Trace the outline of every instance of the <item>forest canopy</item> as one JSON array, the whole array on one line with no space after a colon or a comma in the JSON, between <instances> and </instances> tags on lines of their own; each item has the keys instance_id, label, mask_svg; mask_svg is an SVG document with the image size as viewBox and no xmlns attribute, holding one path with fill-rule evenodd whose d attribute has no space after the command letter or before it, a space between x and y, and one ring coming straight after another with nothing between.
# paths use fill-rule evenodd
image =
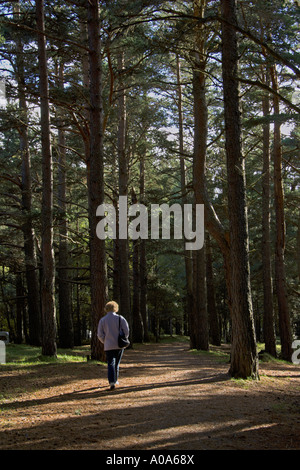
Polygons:
<instances>
[{"instance_id":1,"label":"forest canopy","mask_svg":"<svg viewBox=\"0 0 300 470\"><path fill-rule=\"evenodd\" d=\"M107 300L115 299L129 323L132 344L159 338L163 334L188 335L191 348L207 350L210 344L232 343L230 372L234 376L258 376L256 343L261 341L269 354L291 361L293 339L300 336L299 281L300 277L299 144L299 1L204 0L182 1L144 0L126 1L69 0L65 1L1 1L0 26L0 143L1 148L0 275L0 330L9 332L11 341L41 346L44 355L56 355L56 347L68 348L85 343L91 343L92 358L100 359L104 355L95 333ZM129 205L138 204L150 210L151 205L204 207L205 234L203 248L196 250L187 249L185 237L174 237L174 226L168 239L148 236L143 238L97 237L96 228L100 220L97 209L102 203L118 209L120 197L126 197Z\"/></svg>"}]
</instances>

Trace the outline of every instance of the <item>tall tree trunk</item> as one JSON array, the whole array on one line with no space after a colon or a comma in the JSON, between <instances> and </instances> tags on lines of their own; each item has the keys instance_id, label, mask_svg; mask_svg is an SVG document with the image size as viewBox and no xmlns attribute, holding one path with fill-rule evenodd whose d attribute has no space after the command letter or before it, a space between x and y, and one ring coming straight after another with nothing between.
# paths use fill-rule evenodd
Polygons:
<instances>
[{"instance_id":1,"label":"tall tree trunk","mask_svg":"<svg viewBox=\"0 0 300 470\"><path fill-rule=\"evenodd\" d=\"M276 232L275 251L275 277L276 293L278 305L279 327L281 342L281 355L284 360L291 361L292 351L292 338L287 293L284 255L285 249L285 227L284 204L284 195L282 177L282 155L281 138L280 123L277 117L280 112L278 95L273 94L273 102L275 119L274 124L274 148L273 152L274 166L274 195ZM278 87L276 70L273 65L270 70L272 85L275 92L278 92Z\"/></svg>"},{"instance_id":2,"label":"tall tree trunk","mask_svg":"<svg viewBox=\"0 0 300 470\"><path fill-rule=\"evenodd\" d=\"M75 316L74 335L74 344L78 346L82 345L82 337L81 330L82 332L81 323L80 308L81 304L80 293L80 285L81 284L77 283L76 288L76 301ZM77 264L76 262L77 266L78 268L78 262Z\"/></svg>"},{"instance_id":3,"label":"tall tree trunk","mask_svg":"<svg viewBox=\"0 0 300 470\"><path fill-rule=\"evenodd\" d=\"M213 345L219 346L221 343L221 339L217 308L216 304L215 291L213 268L212 255L211 242L209 234L207 232L206 239L206 245L205 243L206 251L206 273L207 295L207 307L209 323L209 328L211 341Z\"/></svg>"},{"instance_id":4,"label":"tall tree trunk","mask_svg":"<svg viewBox=\"0 0 300 470\"><path fill-rule=\"evenodd\" d=\"M42 257L42 279L41 294L42 316L42 354L50 356L56 355L56 323L54 289L54 278L55 274L54 261L53 238L53 176L52 159L50 139L50 124L49 101L48 82L46 48L44 18L44 5L43 0L36 0L36 9L38 36L38 50L41 110L41 130L42 152L42 175L43 179L42 198L42 243L41 247Z\"/></svg>"},{"instance_id":5,"label":"tall tree trunk","mask_svg":"<svg viewBox=\"0 0 300 470\"><path fill-rule=\"evenodd\" d=\"M180 60L177 54L176 59L177 90L178 110L179 132L180 177L181 185L181 194L182 206L188 203L186 183L186 173L184 153L183 124L182 98L181 75ZM192 251L184 249L185 272L186 280L186 300L185 304L186 316L189 322L190 317L193 306L193 268ZM184 246L186 241L184 240ZM190 327L187 329L190 330Z\"/></svg>"},{"instance_id":6,"label":"tall tree trunk","mask_svg":"<svg viewBox=\"0 0 300 470\"><path fill-rule=\"evenodd\" d=\"M113 298L119 305L120 301L120 284L121 280L120 275L119 250L119 239L117 235L113 241ZM117 184L113 189L113 204L116 214L118 214L118 199L119 195L118 186ZM114 159L112 167L113 177L118 182L118 159L116 155L113 156ZM116 233L119 234L119 219L120 218L116 217Z\"/></svg>"},{"instance_id":7,"label":"tall tree trunk","mask_svg":"<svg viewBox=\"0 0 300 470\"><path fill-rule=\"evenodd\" d=\"M66 143L64 126L63 111L59 108L58 113L59 122L58 127L58 204L59 226L59 241L58 264L58 288L59 310L59 333L60 347L65 348L72 348L74 345L74 337L72 313L71 286L69 280L68 261L69 257L68 248L68 234L66 208ZM58 75L59 79L59 86L63 89L64 83L64 66L62 62L59 65Z\"/></svg>"},{"instance_id":8,"label":"tall tree trunk","mask_svg":"<svg viewBox=\"0 0 300 470\"><path fill-rule=\"evenodd\" d=\"M100 318L104 313L104 309L107 299L107 282L105 248L105 241L98 238L96 234L96 228L97 224L96 211L98 206L104 203L104 172L103 149L103 130L102 87L102 71L100 41L100 28L98 0L86 0L86 5L88 17L88 34L89 46L90 94L90 150L87 163L88 175L88 195L89 217L90 239L90 272L91 294L91 328L92 332L91 345L91 359L104 360L104 352L101 344L97 337L97 329Z\"/></svg>"},{"instance_id":9,"label":"tall tree trunk","mask_svg":"<svg viewBox=\"0 0 300 470\"><path fill-rule=\"evenodd\" d=\"M238 58L237 41L235 29L231 26L236 24L235 0L221 0L222 17L227 21L222 26L222 65L224 100L227 172L228 184L228 197L230 244L230 278L232 326L232 341L230 374L235 377L258 377L258 364L253 316L250 282L248 251L248 236L245 173L245 163L242 155L238 81Z\"/></svg>"},{"instance_id":10,"label":"tall tree trunk","mask_svg":"<svg viewBox=\"0 0 300 470\"><path fill-rule=\"evenodd\" d=\"M273 298L272 276L271 271L271 255L270 224L270 126L268 122L263 125L263 165L262 188L262 263L263 285L264 303L263 322L263 326L265 349L268 353L275 357L276 357L276 343L274 317ZM264 94L262 101L263 114L266 118L269 114L269 97ZM266 77L266 82L268 85L268 78Z\"/></svg>"},{"instance_id":11,"label":"tall tree trunk","mask_svg":"<svg viewBox=\"0 0 300 470\"><path fill-rule=\"evenodd\" d=\"M147 268L146 261L147 263L146 254L146 240L142 239L140 241L140 254L139 263L140 285L140 310L143 322L144 338L145 343L149 341L148 321L147 300ZM145 203L145 159L144 155L141 155L140 160L140 203L143 204Z\"/></svg>"},{"instance_id":12,"label":"tall tree trunk","mask_svg":"<svg viewBox=\"0 0 300 470\"><path fill-rule=\"evenodd\" d=\"M90 184L89 180L90 176L90 131L89 127L90 115L90 105L89 92L90 88L89 69L89 52L84 50L83 50L81 54L82 77L83 85L87 95L84 105L83 114L83 124L79 127L84 147L84 159L87 169L86 175L87 179L88 197L89 199L89 192ZM83 333L82 320L80 314L80 285L77 283L76 296L76 315L75 340L75 345L81 345L82 341ZM87 20L87 10L82 15L82 19L80 22L80 31L82 43L88 47L89 39L88 41ZM104 352L101 350L101 345L97 345L96 338L93 342L93 348L96 348L95 356L104 356ZM86 330L84 333L84 337L86 340ZM100 351L98 351L97 346L100 346ZM91 317L91 322L93 321Z\"/></svg>"},{"instance_id":13,"label":"tall tree trunk","mask_svg":"<svg viewBox=\"0 0 300 470\"><path fill-rule=\"evenodd\" d=\"M139 263L140 241L141 240L137 239L132 241L132 271L133 287L132 310L132 341L138 343L142 343L144 335L143 332L143 322L140 310L140 282ZM133 188L132 191L132 196L131 200L132 204L137 204L137 197Z\"/></svg>"},{"instance_id":14,"label":"tall tree trunk","mask_svg":"<svg viewBox=\"0 0 300 470\"><path fill-rule=\"evenodd\" d=\"M202 203L201 190L205 176L206 149L207 143L207 110L205 80L206 55L205 46L205 34L201 25L197 25L196 32L196 43L195 62L193 74L194 114L194 150L193 171L194 201L196 205ZM190 328L191 330L191 347L196 349L209 350L209 337L206 301L205 252L204 246L202 249L193 251L193 303ZM206 1L202 0L194 0L194 15L200 18L204 17Z\"/></svg>"},{"instance_id":15,"label":"tall tree trunk","mask_svg":"<svg viewBox=\"0 0 300 470\"><path fill-rule=\"evenodd\" d=\"M122 77L122 73L124 69L124 52L120 52L118 56L118 69L120 77L118 96L118 152L119 174L119 196L124 196L128 197L128 171L129 173L128 159L126 153L126 97ZM119 238L119 256L120 292L120 313L126 317L131 328L132 322L130 299L129 274L129 257L127 231L127 207L123 208L119 207L119 228L123 233ZM120 212L125 211L125 213Z\"/></svg>"},{"instance_id":16,"label":"tall tree trunk","mask_svg":"<svg viewBox=\"0 0 300 470\"><path fill-rule=\"evenodd\" d=\"M32 192L31 169L31 161L29 149L28 134L28 116L25 89L25 84L22 40L18 32L16 39L16 51L18 92L20 116L19 134L20 138L20 149L22 164L21 176L22 204L22 211L24 219L22 226L24 241L25 264L27 288L27 296L29 323L29 344L37 346L41 346L41 319L40 298L39 281L37 267L37 259L35 245L35 237L32 220ZM14 14L17 19L21 19L19 14L20 10L19 1L14 6Z\"/></svg>"},{"instance_id":17,"label":"tall tree trunk","mask_svg":"<svg viewBox=\"0 0 300 470\"><path fill-rule=\"evenodd\" d=\"M16 273L16 335L15 342L16 344L20 344L22 343L23 335L23 312L25 308L24 301L24 291L22 278L22 274L20 272Z\"/></svg>"},{"instance_id":18,"label":"tall tree trunk","mask_svg":"<svg viewBox=\"0 0 300 470\"><path fill-rule=\"evenodd\" d=\"M197 159L197 166L199 169L197 176L197 180L194 180L194 191L197 192L197 200L204 205L205 226L209 231L210 235L216 240L224 259L224 269L228 299L228 306L231 311L232 304L231 300L230 277L230 259L229 234L222 224L212 204L208 194L204 169L205 167L206 152L198 152ZM194 104L195 124L199 130L200 137L204 129L204 134L202 137L202 147L204 140L206 143L207 123L205 120L203 130L201 124L201 117L198 116L202 107L204 107L204 115L206 116L207 111L205 101L203 104L203 93L199 85L196 74L194 74L194 86L193 90L194 98ZM196 111L197 113L197 123L196 120ZM194 334L192 330L190 334ZM206 72L204 68L203 73ZM200 95L198 98L198 92Z\"/></svg>"},{"instance_id":19,"label":"tall tree trunk","mask_svg":"<svg viewBox=\"0 0 300 470\"><path fill-rule=\"evenodd\" d=\"M117 236L113 241L113 298L119 305L120 301L120 284L121 280L120 275L119 249L119 240ZM117 213L118 215L118 201L116 196L114 194L113 199L113 203L116 215ZM117 216L116 218L116 232L118 235L119 231L119 220Z\"/></svg>"},{"instance_id":20,"label":"tall tree trunk","mask_svg":"<svg viewBox=\"0 0 300 470\"><path fill-rule=\"evenodd\" d=\"M258 363L251 296L248 251L248 236L245 179L245 164L241 148L241 132L238 83L238 56L236 32L234 28L236 21L235 0L221 0L221 6L222 16L225 20L222 25L222 64L225 122L228 189L229 225L230 239L230 277L232 328L232 341L230 374L235 377L258 377Z\"/></svg>"}]
</instances>

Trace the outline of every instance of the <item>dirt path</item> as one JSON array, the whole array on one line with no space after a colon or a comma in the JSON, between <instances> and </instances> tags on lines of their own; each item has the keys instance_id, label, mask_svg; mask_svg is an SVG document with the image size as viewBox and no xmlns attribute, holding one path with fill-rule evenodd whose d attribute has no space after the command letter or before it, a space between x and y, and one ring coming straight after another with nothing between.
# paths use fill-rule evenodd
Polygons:
<instances>
[{"instance_id":1,"label":"dirt path","mask_svg":"<svg viewBox=\"0 0 300 470\"><path fill-rule=\"evenodd\" d=\"M261 381L234 381L227 376L228 366L210 355L196 355L189 353L187 344L177 344L142 345L125 352L120 369L120 384L113 392L109 391L106 376L106 367L90 363L51 365L37 365L17 371L3 369L0 373L0 397L13 390L14 396L0 401L0 449L87 450L154 450L281 449L300 449L300 367L293 365L274 365L262 364L260 368Z\"/></svg>"}]
</instances>

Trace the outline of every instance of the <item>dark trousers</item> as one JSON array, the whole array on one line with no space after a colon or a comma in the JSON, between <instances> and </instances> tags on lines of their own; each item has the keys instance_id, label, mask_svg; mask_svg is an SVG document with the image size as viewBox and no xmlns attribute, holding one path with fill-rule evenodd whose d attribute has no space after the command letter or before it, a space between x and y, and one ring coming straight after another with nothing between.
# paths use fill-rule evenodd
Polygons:
<instances>
[{"instance_id":1,"label":"dark trousers","mask_svg":"<svg viewBox=\"0 0 300 470\"><path fill-rule=\"evenodd\" d=\"M111 350L105 351L106 355L108 371L108 380L111 385L116 383L118 381L119 371L119 366L124 350L122 349L114 349L116 350Z\"/></svg>"}]
</instances>

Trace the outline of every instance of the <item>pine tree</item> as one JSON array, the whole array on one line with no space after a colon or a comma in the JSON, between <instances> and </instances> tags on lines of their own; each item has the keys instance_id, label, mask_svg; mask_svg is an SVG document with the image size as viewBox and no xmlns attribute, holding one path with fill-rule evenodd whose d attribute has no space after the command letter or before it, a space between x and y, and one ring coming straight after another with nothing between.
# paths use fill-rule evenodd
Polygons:
<instances>
[{"instance_id":1,"label":"pine tree","mask_svg":"<svg viewBox=\"0 0 300 470\"><path fill-rule=\"evenodd\" d=\"M226 147L227 175L228 181L228 201L230 244L230 283L232 326L232 341L230 374L235 377L258 377L258 362L253 317L249 270L249 249L245 184L245 166L241 146L241 125L237 75L238 65L238 54L236 33L233 27L236 23L235 0L221 0L221 10L224 21L222 25L222 65L224 100Z\"/></svg>"},{"instance_id":2,"label":"pine tree","mask_svg":"<svg viewBox=\"0 0 300 470\"><path fill-rule=\"evenodd\" d=\"M100 41L100 31L99 10L97 0L86 0L89 47L89 52L90 80L89 84L90 92L90 116L89 120L90 138L90 146L89 159L87 163L88 181L89 220L90 230L90 272L91 294L91 327L92 332L91 347L91 355L93 359L103 360L104 356L103 349L97 337L97 329L100 318L104 313L104 309L107 298L107 281L105 247L105 240L99 239L96 234L96 230L97 220L96 215L97 207L104 203L104 172L103 149L103 119L102 96L102 71Z\"/></svg>"},{"instance_id":3,"label":"pine tree","mask_svg":"<svg viewBox=\"0 0 300 470\"><path fill-rule=\"evenodd\" d=\"M52 158L50 138L50 126L49 95L45 33L44 5L43 0L36 0L36 11L38 35L38 49L41 111L41 129L43 184L42 219L42 279L41 294L42 316L42 351L44 355L52 356L56 356L56 323L54 289L54 262L53 239L53 175Z\"/></svg>"}]
</instances>

